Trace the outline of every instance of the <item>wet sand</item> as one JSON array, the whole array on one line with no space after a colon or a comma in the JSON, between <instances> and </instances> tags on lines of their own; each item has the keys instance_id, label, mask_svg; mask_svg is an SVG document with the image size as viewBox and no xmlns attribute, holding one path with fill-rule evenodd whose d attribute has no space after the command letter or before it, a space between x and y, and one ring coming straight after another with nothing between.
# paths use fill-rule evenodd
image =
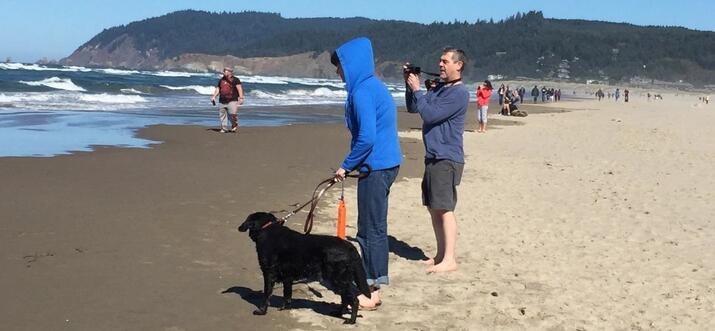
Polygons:
<instances>
[{"instance_id":1,"label":"wet sand","mask_svg":"<svg viewBox=\"0 0 715 331\"><path fill-rule=\"evenodd\" d=\"M3 184L0 193L0 270L0 289L5 298L0 305L0 325L11 330L53 330L66 328L76 330L220 330L282 328L294 325L288 315L274 312L259 319L251 315L262 286L253 244L247 235L237 232L236 228L250 212L292 209L292 204L306 202L315 184L330 176L332 167L338 166L349 146L349 134L342 125L297 125L271 128L243 128L238 135L218 133L206 127L192 126L154 126L140 131L138 136L164 142L149 149L98 147L95 151L48 158L0 158L0 174ZM415 150L419 153L422 144L406 143L406 150ZM294 228L302 228L302 219L300 215L293 217Z\"/></svg>"}]
</instances>

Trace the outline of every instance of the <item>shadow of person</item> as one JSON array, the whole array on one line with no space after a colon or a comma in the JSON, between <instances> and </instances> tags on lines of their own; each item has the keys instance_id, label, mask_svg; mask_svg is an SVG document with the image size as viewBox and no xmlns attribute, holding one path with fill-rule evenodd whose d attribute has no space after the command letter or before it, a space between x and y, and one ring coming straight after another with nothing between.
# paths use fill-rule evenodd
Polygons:
<instances>
[{"instance_id":1,"label":"shadow of person","mask_svg":"<svg viewBox=\"0 0 715 331\"><path fill-rule=\"evenodd\" d=\"M414 247L405 242L398 239L393 236L388 235L388 240L389 252L408 260L417 261L427 260L429 259L421 249L417 247ZM347 241L357 242L357 239L354 237L347 237Z\"/></svg>"},{"instance_id":2,"label":"shadow of person","mask_svg":"<svg viewBox=\"0 0 715 331\"><path fill-rule=\"evenodd\" d=\"M417 261L426 260L428 259L423 250L417 247L414 247L403 241L399 240L393 236L388 235L389 249L390 252L405 259L410 260Z\"/></svg>"},{"instance_id":3,"label":"shadow of person","mask_svg":"<svg viewBox=\"0 0 715 331\"><path fill-rule=\"evenodd\" d=\"M333 303L322 301L315 301L297 298L295 297L296 289L294 285L294 293L290 307L290 309L310 309L317 313L328 316L336 317L336 311L338 311L340 307L339 303ZM263 299L263 291L256 291L246 287L240 286L233 286L220 293L225 294L229 294L227 293L237 294L245 301L257 307L259 306ZM274 287L274 293L269 300L269 307L275 308L277 311L283 304L283 297L275 294L276 291L283 293L279 286ZM308 290L317 296L322 298L322 294L318 291L310 286L308 286Z\"/></svg>"}]
</instances>

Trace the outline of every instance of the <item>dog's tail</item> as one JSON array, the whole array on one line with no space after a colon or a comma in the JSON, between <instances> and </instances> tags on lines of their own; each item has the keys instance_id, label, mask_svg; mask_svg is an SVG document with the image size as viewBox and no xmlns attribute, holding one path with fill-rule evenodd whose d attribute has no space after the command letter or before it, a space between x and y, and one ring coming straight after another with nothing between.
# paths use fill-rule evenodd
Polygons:
<instances>
[{"instance_id":1,"label":"dog's tail","mask_svg":"<svg viewBox=\"0 0 715 331\"><path fill-rule=\"evenodd\" d=\"M353 263L352 269L353 273L354 280L360 293L364 295L368 298L372 297L371 296L371 292L366 279L366 273L362 263L362 260L356 250L355 253L356 257L352 259Z\"/></svg>"}]
</instances>

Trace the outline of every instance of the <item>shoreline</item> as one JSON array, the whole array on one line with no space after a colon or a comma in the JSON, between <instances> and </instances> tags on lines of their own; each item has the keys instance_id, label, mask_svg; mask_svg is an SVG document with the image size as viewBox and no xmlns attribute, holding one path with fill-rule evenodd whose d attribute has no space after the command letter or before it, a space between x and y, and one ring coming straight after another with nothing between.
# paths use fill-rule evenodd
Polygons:
<instances>
[{"instance_id":1,"label":"shoreline","mask_svg":"<svg viewBox=\"0 0 715 331\"><path fill-rule=\"evenodd\" d=\"M715 144L715 132L707 124L715 115L710 109L671 101L655 104L636 99L633 103L561 102L533 109L528 117L504 119L493 114L498 108L491 105L489 133L465 132L467 163L458 202L460 271L447 275L424 275L418 260L434 250L431 226L419 196L424 153L418 115L397 110L404 163L390 193L390 285L386 289L378 312L362 312L357 324L365 330L444 329L614 329L635 326L662 329L708 329L715 293L707 286L715 276L715 256L705 248L715 234L707 221L715 216L711 203L715 174L708 170L715 158L707 149ZM0 178L8 189L0 190L0 269L0 288L10 299L1 304L0 323L14 330L71 328L81 330L109 329L220 330L263 328L307 330L341 328L342 320L326 315L334 298L318 284L299 284L293 289L298 308L284 313L272 307L266 317L251 316L263 285L252 241L235 229L251 211L284 211L308 199L312 190L342 159L349 146L349 134L342 124L304 124L278 127L249 127L235 135L213 133L209 127L161 125L140 130L137 137L164 141L148 149L101 147L95 151L48 158L0 158ZM337 191L333 189L320 203L313 233L333 234ZM345 189L348 212L348 237L354 237L356 212L354 182L348 181ZM475 126L475 106L470 104L467 128ZM300 214L288 225L297 230L303 227ZM277 287L273 303L282 295ZM680 171L685 163L691 171Z\"/></svg>"}]
</instances>

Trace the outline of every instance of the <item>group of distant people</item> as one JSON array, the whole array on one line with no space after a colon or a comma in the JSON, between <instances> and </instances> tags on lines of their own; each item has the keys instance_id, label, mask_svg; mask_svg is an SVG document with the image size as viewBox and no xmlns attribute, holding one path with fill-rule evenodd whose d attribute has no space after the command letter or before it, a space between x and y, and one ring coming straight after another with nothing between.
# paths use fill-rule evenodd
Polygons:
<instances>
[{"instance_id":1,"label":"group of distant people","mask_svg":"<svg viewBox=\"0 0 715 331\"><path fill-rule=\"evenodd\" d=\"M561 100L561 89L549 88L542 86L540 90L536 84L531 91L531 95L533 99L533 103L537 103L540 95L542 102L552 101L557 102Z\"/></svg>"},{"instance_id":2,"label":"group of distant people","mask_svg":"<svg viewBox=\"0 0 715 331\"><path fill-rule=\"evenodd\" d=\"M512 112L518 109L518 105L523 99L526 89L522 86L513 90L507 85L501 84L497 92L498 94L498 101L501 108L500 114L507 116L511 116Z\"/></svg>"},{"instance_id":3,"label":"group of distant people","mask_svg":"<svg viewBox=\"0 0 715 331\"><path fill-rule=\"evenodd\" d=\"M513 90L509 85L501 84L496 92L500 109L500 114L506 116L526 116L526 112L518 110L519 104L524 102L526 96L526 90L522 85ZM477 110L478 127L477 132L481 133L486 132L487 117L489 101L492 94L493 86L489 80L486 80L478 85L476 93L477 99ZM552 101L556 102L561 100L561 89L551 88L544 86L540 89L536 86L531 90L531 94L534 104L538 102L539 96L541 96L542 102Z\"/></svg>"},{"instance_id":4,"label":"group of distant people","mask_svg":"<svg viewBox=\"0 0 715 331\"><path fill-rule=\"evenodd\" d=\"M709 95L705 95L707 96L703 96L699 97L699 101L707 105L708 103L709 105L710 97Z\"/></svg>"},{"instance_id":5,"label":"group of distant people","mask_svg":"<svg viewBox=\"0 0 715 331\"><path fill-rule=\"evenodd\" d=\"M621 93L620 88L616 88L616 90L612 92L606 92L605 94L603 90L599 88L594 94L596 98L600 101L606 97L609 99L614 98L617 103L621 97ZM630 92L628 89L624 89L623 92L624 102L629 102L630 96ZM649 92L648 97L650 100L650 94Z\"/></svg>"}]
</instances>

